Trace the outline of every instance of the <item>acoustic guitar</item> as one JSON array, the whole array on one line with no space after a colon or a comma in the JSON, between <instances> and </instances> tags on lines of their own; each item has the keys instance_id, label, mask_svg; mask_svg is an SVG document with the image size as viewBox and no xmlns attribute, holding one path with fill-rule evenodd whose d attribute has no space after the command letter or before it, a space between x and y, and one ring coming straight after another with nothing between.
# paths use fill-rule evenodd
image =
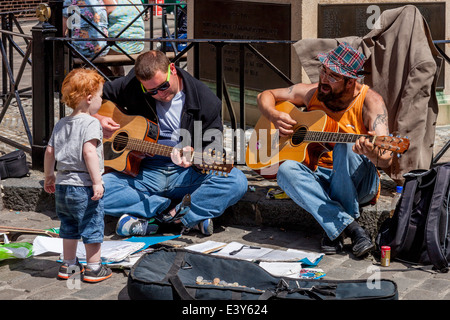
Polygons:
<instances>
[{"instance_id":1,"label":"acoustic guitar","mask_svg":"<svg viewBox=\"0 0 450 320\"><path fill-rule=\"evenodd\" d=\"M103 138L104 160L104 165L107 170L108 168L125 173L134 177L138 174L141 160L147 156L158 155L171 158L170 156L174 148L172 147L157 143L159 132L159 128L157 124L141 116L129 116L120 111L113 102L104 100L98 114L112 118L116 122L120 124L120 129L114 132L110 138ZM232 169L234 161L230 157L226 158L224 153L209 149L202 152L192 152L190 156L191 163L198 168L204 173L210 173L226 176ZM179 150L181 154L183 150Z\"/></svg>"},{"instance_id":2,"label":"acoustic guitar","mask_svg":"<svg viewBox=\"0 0 450 320\"><path fill-rule=\"evenodd\" d=\"M321 155L326 152L331 151L335 143L353 143L361 137L369 138L374 145L382 149L391 151L400 154L404 153L409 147L409 139L390 136L374 136L361 134L343 133L338 132L338 123L333 119L327 116L325 112L318 110L303 112L290 102L285 101L277 104L275 108L279 111L287 113L297 122L293 129L294 133L289 136L281 137L278 131L270 121L266 117L261 116L257 123L249 141L246 152L246 165L265 178L275 178L279 165L286 160L294 160L303 163L314 171L317 169L317 164Z\"/></svg>"}]
</instances>

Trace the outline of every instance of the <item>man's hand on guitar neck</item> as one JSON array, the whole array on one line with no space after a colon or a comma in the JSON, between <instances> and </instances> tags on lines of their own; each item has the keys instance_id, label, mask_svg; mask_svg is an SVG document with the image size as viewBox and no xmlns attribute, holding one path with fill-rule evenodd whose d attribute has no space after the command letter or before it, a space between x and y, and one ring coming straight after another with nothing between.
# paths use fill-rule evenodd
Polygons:
<instances>
[{"instance_id":1,"label":"man's hand on guitar neck","mask_svg":"<svg viewBox=\"0 0 450 320\"><path fill-rule=\"evenodd\" d=\"M186 168L191 166L192 164L191 157L193 153L193 149L191 146L187 146L182 149L182 154L180 154L180 150L174 147L171 154L171 158L172 162L179 166Z\"/></svg>"},{"instance_id":2,"label":"man's hand on guitar neck","mask_svg":"<svg viewBox=\"0 0 450 320\"><path fill-rule=\"evenodd\" d=\"M379 167L384 168L388 167L391 163L392 159L392 152L385 150L379 148L375 146L369 138L361 137L355 143L352 148L354 152L361 155L365 155L374 165ZM371 136L375 136L375 131L370 131L368 132Z\"/></svg>"}]
</instances>

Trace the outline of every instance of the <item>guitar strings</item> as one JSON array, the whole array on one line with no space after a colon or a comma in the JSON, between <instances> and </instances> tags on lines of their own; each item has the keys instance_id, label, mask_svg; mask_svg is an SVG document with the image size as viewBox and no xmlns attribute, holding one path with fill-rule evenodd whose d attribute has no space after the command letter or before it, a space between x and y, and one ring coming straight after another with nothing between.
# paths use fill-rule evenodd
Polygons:
<instances>
[{"instance_id":1,"label":"guitar strings","mask_svg":"<svg viewBox=\"0 0 450 320\"><path fill-rule=\"evenodd\" d=\"M117 135L112 141L113 145L118 146L125 148L131 145L133 150L138 151L150 153L159 153L157 152L164 153L160 155L170 157L171 151L175 148L160 144L150 141L144 141L136 138L132 138L121 135ZM206 154L193 151L191 159L203 160L203 155ZM220 158L220 155L216 156L209 155L210 159L215 159L217 163L217 158ZM223 157L221 160L225 163L227 162ZM153 148L153 150L148 150L148 148ZM183 152L181 149L180 151L181 155Z\"/></svg>"},{"instance_id":2,"label":"guitar strings","mask_svg":"<svg viewBox=\"0 0 450 320\"><path fill-rule=\"evenodd\" d=\"M369 135L363 135L348 133L335 132L315 131L298 130L292 134L294 139L298 139L302 141L306 140L307 141L315 141L320 140L320 142L344 142L342 141L350 142L354 142L361 137L372 137Z\"/></svg>"}]
</instances>

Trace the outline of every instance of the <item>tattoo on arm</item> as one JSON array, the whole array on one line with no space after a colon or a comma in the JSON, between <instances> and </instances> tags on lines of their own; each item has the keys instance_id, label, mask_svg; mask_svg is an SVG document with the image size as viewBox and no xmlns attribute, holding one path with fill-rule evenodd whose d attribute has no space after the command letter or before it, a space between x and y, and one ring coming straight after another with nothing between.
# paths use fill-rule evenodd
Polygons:
<instances>
[{"instance_id":1,"label":"tattoo on arm","mask_svg":"<svg viewBox=\"0 0 450 320\"><path fill-rule=\"evenodd\" d=\"M382 105L383 109L383 114L378 114L375 119L373 123L373 130L375 131L377 127L378 126L380 125L385 127L387 131L388 125L388 123L387 118L388 118L386 106L384 104Z\"/></svg>"},{"instance_id":2,"label":"tattoo on arm","mask_svg":"<svg viewBox=\"0 0 450 320\"><path fill-rule=\"evenodd\" d=\"M288 90L289 95L292 91L294 86L293 85L288 88Z\"/></svg>"}]
</instances>

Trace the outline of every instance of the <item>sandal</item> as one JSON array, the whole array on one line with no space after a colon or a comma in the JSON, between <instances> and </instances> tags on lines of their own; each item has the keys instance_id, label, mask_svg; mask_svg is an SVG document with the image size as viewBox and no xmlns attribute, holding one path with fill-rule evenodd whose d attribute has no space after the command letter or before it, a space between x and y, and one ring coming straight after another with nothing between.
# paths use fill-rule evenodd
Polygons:
<instances>
[{"instance_id":1,"label":"sandal","mask_svg":"<svg viewBox=\"0 0 450 320\"><path fill-rule=\"evenodd\" d=\"M173 217L170 213L170 211L165 211L155 217L157 220L163 223L170 223L180 219L182 217L190 210L191 201L191 197L190 194L186 194L183 198L181 202L176 210L175 214Z\"/></svg>"}]
</instances>

